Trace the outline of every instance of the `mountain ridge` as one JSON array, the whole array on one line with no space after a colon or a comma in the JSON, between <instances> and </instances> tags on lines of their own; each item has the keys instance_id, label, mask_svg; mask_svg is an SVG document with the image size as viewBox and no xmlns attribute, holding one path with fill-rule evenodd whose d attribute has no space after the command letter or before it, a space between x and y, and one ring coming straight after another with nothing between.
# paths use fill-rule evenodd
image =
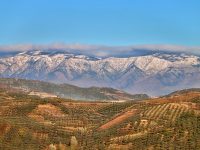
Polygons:
<instances>
[{"instance_id":1,"label":"mountain ridge","mask_svg":"<svg viewBox=\"0 0 200 150\"><path fill-rule=\"evenodd\" d=\"M59 83L66 83L82 87L89 87L93 86L102 87L109 87L119 89L133 94L136 93L146 93L149 95L158 96L170 93L176 90L187 88L195 88L200 86L199 80L200 78L200 57L195 55L191 55L183 53L173 53L157 52L152 54L148 54L140 56L134 56L122 58L116 57L108 57L106 58L94 57L81 54L75 54L63 51L45 51L37 50L19 53L13 56L3 57L0 58L0 77L9 78L19 78L45 81Z\"/></svg>"},{"instance_id":2,"label":"mountain ridge","mask_svg":"<svg viewBox=\"0 0 200 150\"><path fill-rule=\"evenodd\" d=\"M48 96L48 95L55 97L57 96L62 98L71 99L81 100L94 101L117 101L138 100L150 98L145 94L138 94L132 95L123 91L118 90L111 88L99 88L99 87L81 88L73 85L65 84L56 84L42 81L32 80L17 79L7 78L0 78L0 87L8 88L13 88L20 91L33 95L42 95L44 94Z\"/></svg>"}]
</instances>

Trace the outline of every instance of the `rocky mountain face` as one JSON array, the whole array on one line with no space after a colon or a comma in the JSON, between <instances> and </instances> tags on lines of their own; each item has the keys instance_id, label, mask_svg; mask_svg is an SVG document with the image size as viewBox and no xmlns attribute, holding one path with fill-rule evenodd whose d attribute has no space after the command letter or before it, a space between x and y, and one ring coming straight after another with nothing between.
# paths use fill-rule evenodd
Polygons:
<instances>
[{"instance_id":1,"label":"rocky mountain face","mask_svg":"<svg viewBox=\"0 0 200 150\"><path fill-rule=\"evenodd\" d=\"M62 51L42 51L36 50L16 54L12 56L2 57L0 59L0 77L18 78L39 80L60 83L66 83L84 87L96 86L101 87L110 87L124 90L133 94L136 93L145 93L154 96L167 94L175 90L178 90L186 88L194 88L200 86L200 57L198 56L181 53L169 53L161 52L149 53L145 55L133 56L122 58L113 57L103 58L93 57L69 53Z\"/></svg>"}]
</instances>

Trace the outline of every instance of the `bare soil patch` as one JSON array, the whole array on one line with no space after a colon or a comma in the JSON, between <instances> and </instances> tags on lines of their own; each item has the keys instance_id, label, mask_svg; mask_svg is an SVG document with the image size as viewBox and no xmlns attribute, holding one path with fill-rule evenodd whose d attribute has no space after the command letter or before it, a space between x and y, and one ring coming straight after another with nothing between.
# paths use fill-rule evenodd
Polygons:
<instances>
[{"instance_id":1,"label":"bare soil patch","mask_svg":"<svg viewBox=\"0 0 200 150\"><path fill-rule=\"evenodd\" d=\"M132 116L136 114L137 110L138 109L134 109L130 110L126 112L125 112L122 114L118 116L112 120L103 125L98 129L103 130L110 128L115 125L120 123Z\"/></svg>"}]
</instances>

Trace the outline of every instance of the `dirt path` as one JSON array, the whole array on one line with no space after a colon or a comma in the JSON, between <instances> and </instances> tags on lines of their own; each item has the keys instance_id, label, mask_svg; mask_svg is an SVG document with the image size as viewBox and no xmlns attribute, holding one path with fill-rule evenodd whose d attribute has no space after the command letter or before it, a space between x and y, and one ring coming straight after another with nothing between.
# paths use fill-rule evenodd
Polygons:
<instances>
[{"instance_id":1,"label":"dirt path","mask_svg":"<svg viewBox=\"0 0 200 150\"><path fill-rule=\"evenodd\" d=\"M135 114L137 111L136 109L131 109L133 110L130 110L118 116L112 120L103 125L98 129L100 130L104 130L109 128L113 126L122 122Z\"/></svg>"}]
</instances>

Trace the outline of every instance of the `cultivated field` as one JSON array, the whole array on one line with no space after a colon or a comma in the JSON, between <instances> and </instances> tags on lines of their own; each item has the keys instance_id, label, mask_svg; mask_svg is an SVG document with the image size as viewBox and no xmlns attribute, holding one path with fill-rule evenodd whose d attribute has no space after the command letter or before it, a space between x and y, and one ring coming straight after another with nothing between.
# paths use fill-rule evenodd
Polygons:
<instances>
[{"instance_id":1,"label":"cultivated field","mask_svg":"<svg viewBox=\"0 0 200 150\"><path fill-rule=\"evenodd\" d=\"M16 91L0 89L0 149L7 150L15 149L18 150L30 149L31 150L53 150L82 149L103 149L107 150L120 149L124 150L135 149L200 149L200 92L196 92L182 93L161 98L139 101L111 102L96 102L78 101L56 98L41 98Z\"/></svg>"}]
</instances>

